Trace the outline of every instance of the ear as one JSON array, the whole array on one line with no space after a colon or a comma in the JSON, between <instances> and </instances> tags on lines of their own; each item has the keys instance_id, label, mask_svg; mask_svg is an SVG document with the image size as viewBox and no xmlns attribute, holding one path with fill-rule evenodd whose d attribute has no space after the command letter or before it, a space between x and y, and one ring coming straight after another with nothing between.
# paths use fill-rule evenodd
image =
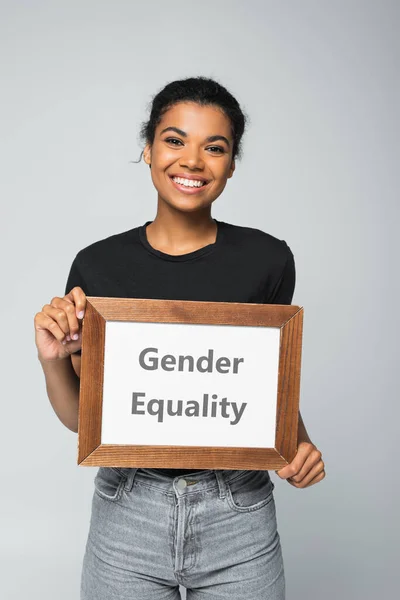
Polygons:
<instances>
[{"instance_id":1,"label":"ear","mask_svg":"<svg viewBox=\"0 0 400 600\"><path fill-rule=\"evenodd\" d=\"M233 159L232 161L228 175L228 178L231 178L235 170L235 162Z\"/></svg>"},{"instance_id":2,"label":"ear","mask_svg":"<svg viewBox=\"0 0 400 600\"><path fill-rule=\"evenodd\" d=\"M150 165L151 163L151 148L150 144L146 144L146 145L143 152L143 157L146 164Z\"/></svg>"}]
</instances>

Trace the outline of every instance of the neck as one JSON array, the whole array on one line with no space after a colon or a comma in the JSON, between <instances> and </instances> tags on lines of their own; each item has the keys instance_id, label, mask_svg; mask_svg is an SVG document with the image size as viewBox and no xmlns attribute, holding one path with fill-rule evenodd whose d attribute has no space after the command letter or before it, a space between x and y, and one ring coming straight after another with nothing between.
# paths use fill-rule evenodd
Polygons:
<instances>
[{"instance_id":1,"label":"neck","mask_svg":"<svg viewBox=\"0 0 400 600\"><path fill-rule=\"evenodd\" d=\"M182 254L190 252L216 241L217 230L217 226L210 213L210 206L202 211L187 213L177 211L168 206L162 205L163 209L159 204L156 217L153 221L147 228L146 232L149 243L155 248L170 254Z\"/></svg>"}]
</instances>

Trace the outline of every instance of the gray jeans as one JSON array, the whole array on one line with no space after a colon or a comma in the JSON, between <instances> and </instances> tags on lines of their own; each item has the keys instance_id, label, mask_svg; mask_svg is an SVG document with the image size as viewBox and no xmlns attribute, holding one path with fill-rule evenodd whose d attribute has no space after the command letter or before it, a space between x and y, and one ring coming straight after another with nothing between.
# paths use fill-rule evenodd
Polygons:
<instances>
[{"instance_id":1,"label":"gray jeans","mask_svg":"<svg viewBox=\"0 0 400 600\"><path fill-rule=\"evenodd\" d=\"M277 529L276 511L273 492L274 486L267 471L214 470L200 471L174 478L151 469L100 467L95 477L91 519L81 575L81 600L180 600L179 584L186 589L187 600L285 600L285 580L280 539Z\"/></svg>"}]
</instances>

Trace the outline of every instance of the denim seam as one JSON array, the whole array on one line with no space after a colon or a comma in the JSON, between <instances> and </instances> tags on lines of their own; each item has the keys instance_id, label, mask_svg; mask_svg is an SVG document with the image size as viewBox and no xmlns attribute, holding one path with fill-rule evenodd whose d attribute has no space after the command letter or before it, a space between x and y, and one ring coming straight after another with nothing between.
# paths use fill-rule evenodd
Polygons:
<instances>
[{"instance_id":1,"label":"denim seam","mask_svg":"<svg viewBox=\"0 0 400 600\"><path fill-rule=\"evenodd\" d=\"M136 478L134 483L140 485L149 489L156 489L166 494L166 495L175 496L174 492L166 491L164 487L160 487L157 485L150 484L146 482L141 481ZM247 471L234 476L228 479L224 479L225 483L236 481L238 479L247 475ZM218 483L210 482L209 487L204 488L200 491L208 491L216 489L217 491L219 487ZM193 493L198 493L198 491L194 489L188 493L189 495ZM199 479L197 483L201 483L201 479ZM171 479L171 486L173 482L173 479ZM183 476L180 478L185 479L185 477Z\"/></svg>"},{"instance_id":2,"label":"denim seam","mask_svg":"<svg viewBox=\"0 0 400 600\"><path fill-rule=\"evenodd\" d=\"M135 481L135 485L138 485L150 489L154 490L155 489L166 495L171 497L175 497L177 495L172 491L164 491L166 490L155 485L150 485L146 483L139 481ZM218 486L214 484L209 487L196 490L192 489L183 495L190 496L201 493L206 492L214 491L218 491Z\"/></svg>"},{"instance_id":3,"label":"denim seam","mask_svg":"<svg viewBox=\"0 0 400 600\"><path fill-rule=\"evenodd\" d=\"M227 500L230 507L237 512L244 513L248 512L252 512L262 508L270 503L273 499L273 487L271 487L271 491L265 499L255 504L248 506L240 506L235 504L232 495L231 491L228 487L227 492Z\"/></svg>"},{"instance_id":4,"label":"denim seam","mask_svg":"<svg viewBox=\"0 0 400 600\"><path fill-rule=\"evenodd\" d=\"M137 485L138 486L144 487L151 490L156 490L162 493L163 495L173 497L175 496L175 494L155 485L149 485L143 482L137 480L135 481L134 482L133 487Z\"/></svg>"},{"instance_id":5,"label":"denim seam","mask_svg":"<svg viewBox=\"0 0 400 600\"><path fill-rule=\"evenodd\" d=\"M120 498L122 496L122 492L123 488L125 485L126 480L124 475L122 475L115 493L114 496L110 496L104 493L99 487L95 477L94 484L94 491L103 499L107 500L111 502L117 502Z\"/></svg>"},{"instance_id":6,"label":"denim seam","mask_svg":"<svg viewBox=\"0 0 400 600\"><path fill-rule=\"evenodd\" d=\"M105 494L95 486L94 492L101 498L112 503L118 503L122 495L122 486L120 483L119 486L115 495L115 496L112 497Z\"/></svg>"}]
</instances>

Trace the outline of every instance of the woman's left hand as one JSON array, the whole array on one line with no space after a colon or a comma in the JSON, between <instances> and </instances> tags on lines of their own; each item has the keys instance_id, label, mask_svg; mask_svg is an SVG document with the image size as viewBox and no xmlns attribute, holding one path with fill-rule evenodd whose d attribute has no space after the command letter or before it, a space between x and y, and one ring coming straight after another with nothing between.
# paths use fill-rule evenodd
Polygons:
<instances>
[{"instance_id":1,"label":"woman's left hand","mask_svg":"<svg viewBox=\"0 0 400 600\"><path fill-rule=\"evenodd\" d=\"M312 442L303 441L298 444L297 453L292 462L284 467L280 471L275 471L281 479L286 479L292 486L299 488L303 488L311 486L325 478L325 465L322 459L322 454Z\"/></svg>"}]
</instances>

